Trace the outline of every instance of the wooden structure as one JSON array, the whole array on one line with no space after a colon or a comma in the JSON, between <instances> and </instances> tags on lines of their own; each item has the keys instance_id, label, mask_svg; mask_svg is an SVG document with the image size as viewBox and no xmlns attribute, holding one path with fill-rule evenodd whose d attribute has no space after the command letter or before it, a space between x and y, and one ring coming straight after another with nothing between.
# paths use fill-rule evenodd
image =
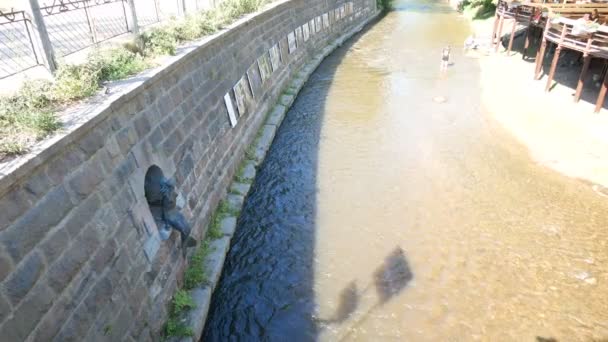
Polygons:
<instances>
[{"instance_id":1,"label":"wooden structure","mask_svg":"<svg viewBox=\"0 0 608 342\"><path fill-rule=\"evenodd\" d=\"M542 31L542 41L536 55L535 79L540 79L543 62L547 48L547 42L555 43L556 47L547 78L546 92L550 90L562 49L570 49L581 53L583 57L583 65L577 84L574 100L578 102L581 96L586 75L592 58L602 58L608 64L608 26L604 25L608 18L608 3L595 3L577 4L565 1L561 3L544 3L539 0L533 0L522 2L511 0L500 0L497 7L493 31L491 38L496 50L499 49L505 20L511 20L512 24L507 53L511 52L517 24L527 25L523 57L526 58L533 30L538 29ZM608 92L608 73L605 72L602 85L596 103L595 112L599 112L603 105L605 97ZM586 15L592 17L597 22L592 29L582 18Z\"/></svg>"},{"instance_id":2,"label":"wooden structure","mask_svg":"<svg viewBox=\"0 0 608 342\"><path fill-rule=\"evenodd\" d=\"M583 56L583 66L579 78L575 94L575 101L579 101L582 93L584 82L583 82L588 70L590 62L593 57L608 60L608 26L602 25L597 25L597 27L590 27L580 18L589 11L585 9L580 9L576 10L569 10L566 16L560 16L547 20L543 36L543 40L537 55L535 74L536 79L540 78L547 42L556 43L556 49L551 64L547 79L546 92L550 89L561 52L564 48L580 52ZM608 73L606 73L596 102L595 112L599 112L603 105L608 88ZM600 22L603 22L608 15L608 9L604 8L596 11L596 15L599 14Z\"/></svg>"}]
</instances>

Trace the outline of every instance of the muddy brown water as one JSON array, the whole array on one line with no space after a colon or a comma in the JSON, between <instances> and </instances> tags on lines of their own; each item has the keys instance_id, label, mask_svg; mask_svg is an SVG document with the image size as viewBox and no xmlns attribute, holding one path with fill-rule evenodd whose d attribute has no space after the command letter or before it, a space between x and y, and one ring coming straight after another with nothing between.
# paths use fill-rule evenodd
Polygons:
<instances>
[{"instance_id":1,"label":"muddy brown water","mask_svg":"<svg viewBox=\"0 0 608 342\"><path fill-rule=\"evenodd\" d=\"M492 120L480 102L477 60L463 56L460 46L469 33L468 23L442 3L419 0L396 1L396 9L330 56L312 76L283 123L245 205L221 281L215 293L203 341L247 340L344 341L530 341L554 338L561 341L608 340L608 201L583 182L563 176L533 162L527 150ZM452 44L453 63L445 73L440 72L441 49L447 44Z\"/></svg>"}]
</instances>

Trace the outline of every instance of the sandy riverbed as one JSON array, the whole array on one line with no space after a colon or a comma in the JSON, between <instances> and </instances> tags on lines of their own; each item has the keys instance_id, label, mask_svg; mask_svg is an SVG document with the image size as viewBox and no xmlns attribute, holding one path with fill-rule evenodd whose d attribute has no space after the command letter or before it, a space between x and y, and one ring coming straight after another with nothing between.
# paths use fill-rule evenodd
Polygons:
<instances>
[{"instance_id":1,"label":"sandy riverbed","mask_svg":"<svg viewBox=\"0 0 608 342\"><path fill-rule=\"evenodd\" d=\"M593 82L588 82L582 100L578 103L574 103L572 81L578 77L580 65L569 65L567 56L558 71L562 80L548 93L545 92L546 76L539 81L533 80L534 66L533 61L524 61L518 52L508 57L501 46L500 52L479 57L481 71L482 99L487 110L502 125L522 143L528 147L534 159L551 168L572 177L583 179L599 185L595 188L608 187L608 111L604 107L598 115L593 113L595 99L599 90ZM482 22L474 22L472 26L477 35L489 37L492 29L492 19ZM592 77L595 70L591 70L588 77Z\"/></svg>"}]
</instances>

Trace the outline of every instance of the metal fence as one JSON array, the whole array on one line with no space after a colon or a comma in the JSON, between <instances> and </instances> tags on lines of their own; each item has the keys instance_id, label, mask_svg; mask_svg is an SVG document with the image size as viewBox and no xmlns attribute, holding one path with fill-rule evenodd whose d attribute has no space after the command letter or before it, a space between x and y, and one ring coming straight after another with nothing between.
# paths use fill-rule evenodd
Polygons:
<instances>
[{"instance_id":1,"label":"metal fence","mask_svg":"<svg viewBox=\"0 0 608 342\"><path fill-rule=\"evenodd\" d=\"M0 11L0 78L4 78L36 66L40 64L32 36L32 24L26 12L22 11L18 11L4 12Z\"/></svg>"},{"instance_id":2,"label":"metal fence","mask_svg":"<svg viewBox=\"0 0 608 342\"><path fill-rule=\"evenodd\" d=\"M221 2L221 0L40 0L31 2L31 9L6 12L0 11L0 80L39 65L44 65L53 70L53 57L63 57L129 32L136 32L139 27L150 25L172 17L209 9Z\"/></svg>"},{"instance_id":3,"label":"metal fence","mask_svg":"<svg viewBox=\"0 0 608 342\"><path fill-rule=\"evenodd\" d=\"M54 48L56 55L62 57L98 43L120 35L130 31L127 16L125 1L121 0L54 0L51 5L40 8L43 16L48 34Z\"/></svg>"}]
</instances>

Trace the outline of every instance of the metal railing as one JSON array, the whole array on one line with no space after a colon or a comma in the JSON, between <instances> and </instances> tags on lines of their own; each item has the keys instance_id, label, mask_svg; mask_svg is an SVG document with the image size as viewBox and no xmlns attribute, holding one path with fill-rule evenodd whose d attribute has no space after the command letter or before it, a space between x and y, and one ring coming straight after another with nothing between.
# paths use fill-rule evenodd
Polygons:
<instances>
[{"instance_id":1,"label":"metal railing","mask_svg":"<svg viewBox=\"0 0 608 342\"><path fill-rule=\"evenodd\" d=\"M10 76L33 67L39 65L40 63L32 37L32 24L26 12L22 11L18 11L4 12L0 11L0 79Z\"/></svg>"},{"instance_id":2,"label":"metal railing","mask_svg":"<svg viewBox=\"0 0 608 342\"><path fill-rule=\"evenodd\" d=\"M223 0L31 0L22 2L30 4L23 10L4 12L0 11L0 80L39 65L43 65L51 71L55 71L55 57L64 57L129 32L137 33L140 27L154 24L171 17L180 16L214 7Z\"/></svg>"},{"instance_id":3,"label":"metal railing","mask_svg":"<svg viewBox=\"0 0 608 342\"><path fill-rule=\"evenodd\" d=\"M130 31L125 4L125 0L53 0L52 4L40 8L43 16L48 34L56 54L60 56L65 56Z\"/></svg>"}]
</instances>

